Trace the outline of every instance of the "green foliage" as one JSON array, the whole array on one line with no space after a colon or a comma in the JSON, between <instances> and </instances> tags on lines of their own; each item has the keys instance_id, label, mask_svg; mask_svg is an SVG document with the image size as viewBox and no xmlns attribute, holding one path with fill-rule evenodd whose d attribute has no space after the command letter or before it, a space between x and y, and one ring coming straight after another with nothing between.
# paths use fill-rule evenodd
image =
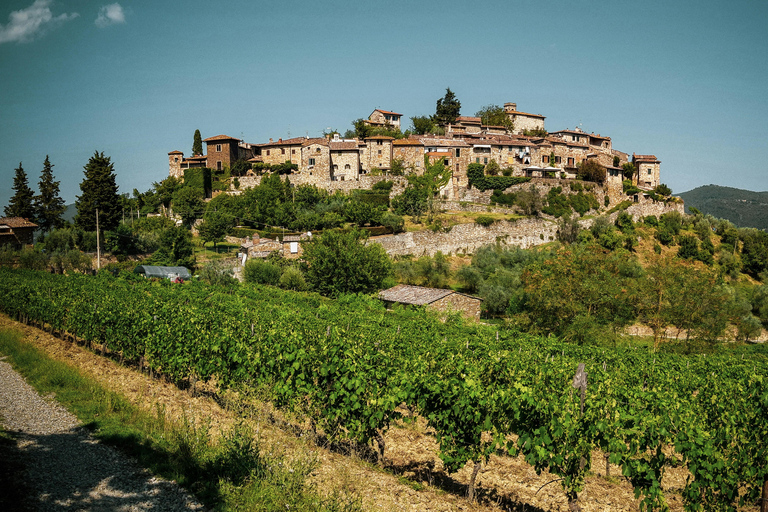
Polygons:
<instances>
[{"instance_id":1,"label":"green foliage","mask_svg":"<svg viewBox=\"0 0 768 512\"><path fill-rule=\"evenodd\" d=\"M12 187L14 193L9 202L9 205L4 208L5 217L19 217L27 219L31 221L35 221L34 193L29 186L27 176L20 161L19 167L15 169L15 173Z\"/></svg>"},{"instance_id":2,"label":"green foliage","mask_svg":"<svg viewBox=\"0 0 768 512\"><path fill-rule=\"evenodd\" d=\"M38 185L39 193L34 199L35 219L40 229L44 232L63 227L64 223L62 216L66 208L64 201L59 195L59 181L55 181L52 171L52 166L47 155Z\"/></svg>"},{"instance_id":3,"label":"green foliage","mask_svg":"<svg viewBox=\"0 0 768 512\"><path fill-rule=\"evenodd\" d=\"M475 117L480 117L482 125L491 126L502 126L510 132L514 130L514 124L505 111L503 107L491 104L483 107L475 113Z\"/></svg>"},{"instance_id":4,"label":"green foliage","mask_svg":"<svg viewBox=\"0 0 768 512\"><path fill-rule=\"evenodd\" d=\"M626 195L633 195L641 193L640 189L631 182L633 181L626 179L622 181L623 187L623 193Z\"/></svg>"},{"instance_id":5,"label":"green foliage","mask_svg":"<svg viewBox=\"0 0 768 512\"><path fill-rule=\"evenodd\" d=\"M534 184L531 184L529 188L521 190L516 194L515 203L522 211L526 215L534 215L542 210L543 202Z\"/></svg>"},{"instance_id":6,"label":"green foliage","mask_svg":"<svg viewBox=\"0 0 768 512\"><path fill-rule=\"evenodd\" d=\"M468 181L470 185L482 191L491 189L496 190L504 190L513 185L529 182L532 178L522 177L494 176L485 176L485 167L481 164L473 163L468 165L467 172Z\"/></svg>"},{"instance_id":7,"label":"green foliage","mask_svg":"<svg viewBox=\"0 0 768 512\"><path fill-rule=\"evenodd\" d=\"M475 218L475 223L484 227L488 227L495 223L496 219L490 216L482 215L479 216Z\"/></svg>"},{"instance_id":8,"label":"green foliage","mask_svg":"<svg viewBox=\"0 0 768 512\"><path fill-rule=\"evenodd\" d=\"M615 223L616 227L623 233L628 234L633 234L635 226L632 216L625 211L622 211L617 217Z\"/></svg>"},{"instance_id":9,"label":"green foliage","mask_svg":"<svg viewBox=\"0 0 768 512\"><path fill-rule=\"evenodd\" d=\"M78 196L76 201L77 213L75 217L75 225L83 230L96 231L96 209L99 209L99 226L101 230L113 230L119 223L123 214L115 174L114 167L109 157L105 157L103 153L95 152L84 168L84 179L79 186L83 194Z\"/></svg>"},{"instance_id":10,"label":"green foliage","mask_svg":"<svg viewBox=\"0 0 768 512\"><path fill-rule=\"evenodd\" d=\"M234 273L231 265L224 262L210 261L203 265L199 272L198 277L203 281L211 285L223 287L230 287L238 285L239 281L234 277Z\"/></svg>"},{"instance_id":11,"label":"green foliage","mask_svg":"<svg viewBox=\"0 0 768 512\"><path fill-rule=\"evenodd\" d=\"M460 114L460 109L461 105L460 101L456 98L454 93L447 87L445 96L437 100L436 105L436 110L432 120L436 125L443 126L454 123Z\"/></svg>"},{"instance_id":12,"label":"green foliage","mask_svg":"<svg viewBox=\"0 0 768 512\"><path fill-rule=\"evenodd\" d=\"M581 228L576 218L569 215L564 215L558 223L557 240L563 243L570 244L577 242Z\"/></svg>"},{"instance_id":13,"label":"green foliage","mask_svg":"<svg viewBox=\"0 0 768 512\"><path fill-rule=\"evenodd\" d=\"M192 154L194 156L203 154L203 146L201 134L199 129L196 129L194 133L193 139Z\"/></svg>"},{"instance_id":14,"label":"green foliage","mask_svg":"<svg viewBox=\"0 0 768 512\"><path fill-rule=\"evenodd\" d=\"M372 293L380 289L382 282L391 272L391 261L380 244L365 244L367 233L357 230L346 233L335 231L326 231L305 244L303 257L308 266L306 276L313 290L325 296L336 297L342 294L355 293Z\"/></svg>"},{"instance_id":15,"label":"green foliage","mask_svg":"<svg viewBox=\"0 0 768 512\"><path fill-rule=\"evenodd\" d=\"M663 214L659 219L660 227L668 229L673 235L677 236L682 228L682 216L679 212L675 211L671 211Z\"/></svg>"},{"instance_id":16,"label":"green foliage","mask_svg":"<svg viewBox=\"0 0 768 512\"><path fill-rule=\"evenodd\" d=\"M212 174L212 170L208 168L190 168L184 170L183 181L183 186L196 190L201 197L208 196L213 188ZM180 187L174 187L174 189L170 194L171 197L177 192Z\"/></svg>"},{"instance_id":17,"label":"green foliage","mask_svg":"<svg viewBox=\"0 0 768 512\"><path fill-rule=\"evenodd\" d=\"M421 135L434 133L435 127L432 118L427 116L415 116L410 118L412 123L413 131L416 135Z\"/></svg>"},{"instance_id":18,"label":"green foliage","mask_svg":"<svg viewBox=\"0 0 768 512\"><path fill-rule=\"evenodd\" d=\"M391 212L387 211L382 214L380 220L381 225L392 231L394 233L401 233L404 229L404 221L403 217Z\"/></svg>"},{"instance_id":19,"label":"green foliage","mask_svg":"<svg viewBox=\"0 0 768 512\"><path fill-rule=\"evenodd\" d=\"M152 264L164 266L183 266L189 269L193 269L195 265L194 250L192 242L192 236L189 230L179 226L167 228L161 232L158 243L159 247L152 256L150 260Z\"/></svg>"},{"instance_id":20,"label":"green foliage","mask_svg":"<svg viewBox=\"0 0 768 512\"><path fill-rule=\"evenodd\" d=\"M525 136L535 137L542 138L547 137L548 133L545 129L541 128L537 128L533 129L523 129L522 134Z\"/></svg>"},{"instance_id":21,"label":"green foliage","mask_svg":"<svg viewBox=\"0 0 768 512\"><path fill-rule=\"evenodd\" d=\"M191 187L184 187L179 189L174 193L172 201L172 207L175 214L181 217L182 222L187 226L191 226L197 218L201 217L205 208L202 195L198 189Z\"/></svg>"},{"instance_id":22,"label":"green foliage","mask_svg":"<svg viewBox=\"0 0 768 512\"><path fill-rule=\"evenodd\" d=\"M281 275L281 270L279 266L271 262L259 259L249 259L245 264L243 272L243 276L246 283L260 284L267 285L276 286L279 282Z\"/></svg>"},{"instance_id":23,"label":"green foliage","mask_svg":"<svg viewBox=\"0 0 768 512\"><path fill-rule=\"evenodd\" d=\"M232 227L232 218L223 213L214 211L206 214L201 224L197 227L200 238L206 243L213 242L215 250L217 242L222 242Z\"/></svg>"},{"instance_id":24,"label":"green foliage","mask_svg":"<svg viewBox=\"0 0 768 512\"><path fill-rule=\"evenodd\" d=\"M663 184L661 184L654 188L654 192L659 195L664 196L671 196L672 192L672 191L667 185L662 183Z\"/></svg>"},{"instance_id":25,"label":"green foliage","mask_svg":"<svg viewBox=\"0 0 768 512\"><path fill-rule=\"evenodd\" d=\"M622 164L622 171L624 179L628 180L632 180L633 176L637 173L636 168L634 164L630 162Z\"/></svg>"},{"instance_id":26,"label":"green foliage","mask_svg":"<svg viewBox=\"0 0 768 512\"><path fill-rule=\"evenodd\" d=\"M278 283L280 287L287 290L300 291L304 291L308 289L308 286L301 270L295 266L288 266L283 272Z\"/></svg>"},{"instance_id":27,"label":"green foliage","mask_svg":"<svg viewBox=\"0 0 768 512\"><path fill-rule=\"evenodd\" d=\"M246 176L248 172L253 168L252 164L246 160L242 159L238 159L231 167L230 171L230 175L234 177L239 177Z\"/></svg>"},{"instance_id":28,"label":"green foliage","mask_svg":"<svg viewBox=\"0 0 768 512\"><path fill-rule=\"evenodd\" d=\"M498 204L502 205L511 206L515 204L517 194L513 192L508 193L504 193L500 190L496 189L493 192L490 198L492 204Z\"/></svg>"},{"instance_id":29,"label":"green foliage","mask_svg":"<svg viewBox=\"0 0 768 512\"><path fill-rule=\"evenodd\" d=\"M103 248L101 249L110 252L117 257L137 254L141 251L141 245L139 239L135 237L133 232L128 225L121 223L115 229L104 233Z\"/></svg>"},{"instance_id":30,"label":"green foliage","mask_svg":"<svg viewBox=\"0 0 768 512\"><path fill-rule=\"evenodd\" d=\"M589 159L579 163L577 166L577 179L603 184L606 178L606 169L595 159Z\"/></svg>"}]
</instances>

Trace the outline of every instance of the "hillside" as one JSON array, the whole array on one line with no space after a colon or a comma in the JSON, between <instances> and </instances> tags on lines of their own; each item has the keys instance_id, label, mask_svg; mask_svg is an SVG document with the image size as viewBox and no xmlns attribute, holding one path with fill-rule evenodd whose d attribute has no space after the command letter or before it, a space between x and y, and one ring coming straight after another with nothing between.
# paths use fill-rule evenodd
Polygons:
<instances>
[{"instance_id":1,"label":"hillside","mask_svg":"<svg viewBox=\"0 0 768 512\"><path fill-rule=\"evenodd\" d=\"M714 185L706 185L677 195L684 199L687 213L690 207L696 208L702 212L718 218L726 219L741 227L753 227L764 230L768 230L768 191L758 192Z\"/></svg>"}]
</instances>

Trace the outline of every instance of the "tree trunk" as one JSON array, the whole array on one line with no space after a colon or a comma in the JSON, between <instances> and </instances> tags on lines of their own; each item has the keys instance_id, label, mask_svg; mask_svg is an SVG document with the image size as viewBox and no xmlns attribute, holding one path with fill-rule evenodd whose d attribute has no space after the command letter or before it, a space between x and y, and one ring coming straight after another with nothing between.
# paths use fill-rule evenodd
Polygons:
<instances>
[{"instance_id":1,"label":"tree trunk","mask_svg":"<svg viewBox=\"0 0 768 512\"><path fill-rule=\"evenodd\" d=\"M761 512L768 512L768 480L767 478L764 482L762 490L761 508Z\"/></svg>"},{"instance_id":2,"label":"tree trunk","mask_svg":"<svg viewBox=\"0 0 768 512\"><path fill-rule=\"evenodd\" d=\"M377 432L376 437L377 444L379 449L378 452L378 465L383 467L384 463L384 459L385 441L382 434L379 432Z\"/></svg>"}]
</instances>

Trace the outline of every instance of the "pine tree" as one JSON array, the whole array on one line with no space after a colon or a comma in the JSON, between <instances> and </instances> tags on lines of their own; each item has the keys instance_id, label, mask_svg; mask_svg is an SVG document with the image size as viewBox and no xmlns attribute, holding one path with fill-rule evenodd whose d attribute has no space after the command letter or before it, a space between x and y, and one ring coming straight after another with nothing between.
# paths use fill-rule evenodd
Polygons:
<instances>
[{"instance_id":1,"label":"pine tree","mask_svg":"<svg viewBox=\"0 0 768 512\"><path fill-rule=\"evenodd\" d=\"M195 130L192 151L193 156L198 155L202 155L203 153L201 133L200 133L199 129Z\"/></svg>"},{"instance_id":2,"label":"pine tree","mask_svg":"<svg viewBox=\"0 0 768 512\"><path fill-rule=\"evenodd\" d=\"M4 208L5 215L9 217L21 217L29 220L34 221L35 213L33 201L34 199L34 193L29 186L26 174L20 161L19 167L15 171L15 175L13 185L14 194L10 200L9 205Z\"/></svg>"},{"instance_id":3,"label":"pine tree","mask_svg":"<svg viewBox=\"0 0 768 512\"><path fill-rule=\"evenodd\" d=\"M62 216L66 208L63 199L59 197L59 181L54 181L52 170L53 165L51 164L47 155L44 163L44 167L38 185L39 191L39 195L35 197L34 202L35 214L39 227L45 232L62 227L64 223Z\"/></svg>"},{"instance_id":4,"label":"pine tree","mask_svg":"<svg viewBox=\"0 0 768 512\"><path fill-rule=\"evenodd\" d=\"M122 203L119 195L114 172L114 167L109 158L97 151L89 160L88 164L84 168L85 177L80 186L82 193L76 200L77 214L75 218L75 225L86 231L94 231L96 227L96 208L99 208L99 230L112 230L119 224L121 217Z\"/></svg>"}]
</instances>

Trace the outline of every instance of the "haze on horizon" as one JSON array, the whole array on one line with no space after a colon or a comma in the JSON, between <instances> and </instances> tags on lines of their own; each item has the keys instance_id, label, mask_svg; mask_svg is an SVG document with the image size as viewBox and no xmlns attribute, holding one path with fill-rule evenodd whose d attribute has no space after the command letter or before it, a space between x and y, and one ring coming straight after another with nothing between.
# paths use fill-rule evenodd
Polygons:
<instances>
[{"instance_id":1,"label":"haze on horizon","mask_svg":"<svg viewBox=\"0 0 768 512\"><path fill-rule=\"evenodd\" d=\"M381 3L333 1L320 4L297 0L275 3L230 2L220 6L193 0L179 7L143 0L113 3L63 0L9 0L0 9L0 135L4 143L0 156L0 207L9 203L14 170L21 161L35 190L45 156L49 154L66 203L74 202L88 157L101 150L114 162L121 194L145 190L168 175L167 152L178 149L189 155L195 128L207 137L224 133L254 143L303 135L318 136L328 128L346 131L353 120L380 108L402 113L407 128L410 116L434 114L436 100L450 87L462 103L462 115L472 115L484 105L516 102L520 110L545 115L549 132L574 127L612 137L614 148L630 153L655 154L661 161L662 181L678 193L709 183L758 191L768 190L768 175L763 154L768 144L768 104L763 93L768 79L768 3L744 1L610 2L593 4L522 1Z\"/></svg>"}]
</instances>

